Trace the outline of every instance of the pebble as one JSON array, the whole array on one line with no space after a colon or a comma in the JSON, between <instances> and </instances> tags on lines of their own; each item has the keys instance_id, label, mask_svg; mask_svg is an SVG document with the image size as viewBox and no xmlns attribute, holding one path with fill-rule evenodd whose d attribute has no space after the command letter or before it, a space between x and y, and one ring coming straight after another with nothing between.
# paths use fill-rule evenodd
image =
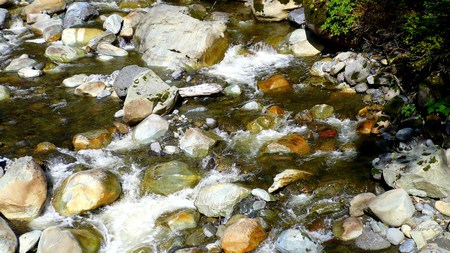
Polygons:
<instances>
[{"instance_id":1,"label":"pebble","mask_svg":"<svg viewBox=\"0 0 450 253\"><path fill-rule=\"evenodd\" d=\"M423 204L421 203L416 203L415 206L416 210L420 212L423 210Z\"/></svg>"},{"instance_id":2,"label":"pebble","mask_svg":"<svg viewBox=\"0 0 450 253\"><path fill-rule=\"evenodd\" d=\"M206 118L205 121L206 121L206 125L210 128L212 129L217 127L218 125L217 120L213 118Z\"/></svg>"},{"instance_id":3,"label":"pebble","mask_svg":"<svg viewBox=\"0 0 450 253\"><path fill-rule=\"evenodd\" d=\"M399 229L395 228L390 228L387 230L386 237L387 239L391 244L396 245L400 244L404 239L404 235Z\"/></svg>"},{"instance_id":4,"label":"pebble","mask_svg":"<svg viewBox=\"0 0 450 253\"><path fill-rule=\"evenodd\" d=\"M416 250L416 245L413 239L407 239L400 245L399 250L400 252L405 253L414 252L415 248Z\"/></svg>"},{"instance_id":5,"label":"pebble","mask_svg":"<svg viewBox=\"0 0 450 253\"><path fill-rule=\"evenodd\" d=\"M272 200L272 196L265 190L260 188L256 188L251 191L252 195L261 199L267 202L271 201Z\"/></svg>"},{"instance_id":6,"label":"pebble","mask_svg":"<svg viewBox=\"0 0 450 253\"><path fill-rule=\"evenodd\" d=\"M259 201L255 201L253 204L253 210L256 211L264 209L266 206L266 202L262 200L257 200Z\"/></svg>"},{"instance_id":7,"label":"pebble","mask_svg":"<svg viewBox=\"0 0 450 253\"><path fill-rule=\"evenodd\" d=\"M357 84L354 88L355 88L356 92L361 93L363 93L367 91L368 89L368 87L366 83L359 83L361 84Z\"/></svg>"},{"instance_id":8,"label":"pebble","mask_svg":"<svg viewBox=\"0 0 450 253\"><path fill-rule=\"evenodd\" d=\"M172 154L176 154L180 152L180 149L178 147L169 145L167 146L165 146L163 150L164 153L167 154L171 155Z\"/></svg>"},{"instance_id":9,"label":"pebble","mask_svg":"<svg viewBox=\"0 0 450 253\"><path fill-rule=\"evenodd\" d=\"M162 150L162 148L159 142L154 142L150 144L150 148L153 152L157 153L160 153Z\"/></svg>"},{"instance_id":10,"label":"pebble","mask_svg":"<svg viewBox=\"0 0 450 253\"><path fill-rule=\"evenodd\" d=\"M408 225L405 224L401 226L401 230L406 237L411 238L410 231L411 233L412 228Z\"/></svg>"},{"instance_id":11,"label":"pebble","mask_svg":"<svg viewBox=\"0 0 450 253\"><path fill-rule=\"evenodd\" d=\"M256 101L252 101L247 103L242 107L243 110L252 111L256 111L260 110L260 105Z\"/></svg>"},{"instance_id":12,"label":"pebble","mask_svg":"<svg viewBox=\"0 0 450 253\"><path fill-rule=\"evenodd\" d=\"M117 111L114 115L115 118L120 118L124 116L124 111L125 110L121 109Z\"/></svg>"}]
</instances>

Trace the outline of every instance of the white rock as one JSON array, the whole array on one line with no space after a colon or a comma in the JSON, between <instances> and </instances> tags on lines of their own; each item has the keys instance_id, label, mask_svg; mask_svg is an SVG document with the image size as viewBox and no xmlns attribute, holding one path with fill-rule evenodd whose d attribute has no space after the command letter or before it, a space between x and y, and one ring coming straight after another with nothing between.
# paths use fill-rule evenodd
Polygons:
<instances>
[{"instance_id":1,"label":"white rock","mask_svg":"<svg viewBox=\"0 0 450 253\"><path fill-rule=\"evenodd\" d=\"M405 224L401 226L401 230L406 237L411 238L411 233L410 235L412 228L408 225Z\"/></svg>"},{"instance_id":2,"label":"white rock","mask_svg":"<svg viewBox=\"0 0 450 253\"><path fill-rule=\"evenodd\" d=\"M114 56L121 57L128 56L128 52L125 50L121 48L119 48L108 43L99 43L97 47L97 52L100 54L108 56Z\"/></svg>"},{"instance_id":3,"label":"white rock","mask_svg":"<svg viewBox=\"0 0 450 253\"><path fill-rule=\"evenodd\" d=\"M0 85L0 101L5 100L10 98L10 93L9 89L6 86Z\"/></svg>"},{"instance_id":4,"label":"white rock","mask_svg":"<svg viewBox=\"0 0 450 253\"><path fill-rule=\"evenodd\" d=\"M23 68L18 71L18 76L22 78L33 78L41 76L44 73L40 70L31 68L32 67L25 67L27 68Z\"/></svg>"},{"instance_id":5,"label":"white rock","mask_svg":"<svg viewBox=\"0 0 450 253\"><path fill-rule=\"evenodd\" d=\"M134 128L132 136L133 140L141 144L148 144L157 140L165 134L168 130L169 126L169 122L160 116L159 115L151 114L141 122Z\"/></svg>"},{"instance_id":6,"label":"white rock","mask_svg":"<svg viewBox=\"0 0 450 253\"><path fill-rule=\"evenodd\" d=\"M272 201L273 198L274 197L265 190L260 188L256 188L251 191L252 195L261 199L267 202Z\"/></svg>"},{"instance_id":7,"label":"white rock","mask_svg":"<svg viewBox=\"0 0 450 253\"><path fill-rule=\"evenodd\" d=\"M402 225L408 218L411 218L415 211L414 206L408 194L405 190L401 189L395 189L386 192L378 196L369 203L369 207L374 214L381 220L387 224L391 226L397 227Z\"/></svg>"},{"instance_id":8,"label":"white rock","mask_svg":"<svg viewBox=\"0 0 450 253\"><path fill-rule=\"evenodd\" d=\"M376 195L372 193L363 193L356 195L350 202L350 206L349 210L350 216L356 217L364 215L364 209L368 207L368 203L376 197Z\"/></svg>"},{"instance_id":9,"label":"white rock","mask_svg":"<svg viewBox=\"0 0 450 253\"><path fill-rule=\"evenodd\" d=\"M78 86L86 82L88 78L88 75L84 74L78 74L73 76L72 76L63 80L63 82L62 82L65 87L68 87L73 88Z\"/></svg>"},{"instance_id":10,"label":"white rock","mask_svg":"<svg viewBox=\"0 0 450 253\"><path fill-rule=\"evenodd\" d=\"M258 111L262 108L261 107L259 103L255 101L250 101L252 102L248 102L242 106L242 109L248 111Z\"/></svg>"},{"instance_id":11,"label":"white rock","mask_svg":"<svg viewBox=\"0 0 450 253\"><path fill-rule=\"evenodd\" d=\"M42 232L38 230L34 230L21 235L19 238L19 253L26 253L34 247L37 243L38 242Z\"/></svg>"},{"instance_id":12,"label":"white rock","mask_svg":"<svg viewBox=\"0 0 450 253\"><path fill-rule=\"evenodd\" d=\"M184 98L187 97L206 96L220 93L224 90L223 89L221 85L216 83L206 83L202 84L193 86L179 88L179 92L180 96Z\"/></svg>"},{"instance_id":13,"label":"white rock","mask_svg":"<svg viewBox=\"0 0 450 253\"><path fill-rule=\"evenodd\" d=\"M113 32L111 33L117 34L119 33L122 27L123 22L123 18L119 15L117 14L113 14L107 17L103 24L103 28L107 30Z\"/></svg>"},{"instance_id":14,"label":"white rock","mask_svg":"<svg viewBox=\"0 0 450 253\"><path fill-rule=\"evenodd\" d=\"M14 233L7 223L4 219L0 217L0 252L5 253L14 253L16 252L17 244L17 239Z\"/></svg>"},{"instance_id":15,"label":"white rock","mask_svg":"<svg viewBox=\"0 0 450 253\"><path fill-rule=\"evenodd\" d=\"M387 231L386 237L389 242L394 245L399 245L404 239L404 235L399 229L395 228L389 228Z\"/></svg>"},{"instance_id":16,"label":"white rock","mask_svg":"<svg viewBox=\"0 0 450 253\"><path fill-rule=\"evenodd\" d=\"M302 6L301 2L299 3L293 0L286 1L274 0L262 0L260 1L252 1L252 11L255 16L257 20L270 21L279 21L287 19L289 11Z\"/></svg>"},{"instance_id":17,"label":"white rock","mask_svg":"<svg viewBox=\"0 0 450 253\"><path fill-rule=\"evenodd\" d=\"M176 154L182 151L178 148L178 147L170 145L166 146L165 146L163 150L164 153L169 155Z\"/></svg>"},{"instance_id":18,"label":"white rock","mask_svg":"<svg viewBox=\"0 0 450 253\"><path fill-rule=\"evenodd\" d=\"M180 147L184 152L190 156L195 157L205 157L209 152L209 150L220 138L211 132L205 131L198 128L189 128L184 135L180 140Z\"/></svg>"},{"instance_id":19,"label":"white rock","mask_svg":"<svg viewBox=\"0 0 450 253\"><path fill-rule=\"evenodd\" d=\"M297 29L290 35L289 40L290 48L296 56L305 56L303 57L319 55L318 54L324 49L323 45L322 45L315 41L313 41L307 37L306 30L304 29Z\"/></svg>"}]
</instances>

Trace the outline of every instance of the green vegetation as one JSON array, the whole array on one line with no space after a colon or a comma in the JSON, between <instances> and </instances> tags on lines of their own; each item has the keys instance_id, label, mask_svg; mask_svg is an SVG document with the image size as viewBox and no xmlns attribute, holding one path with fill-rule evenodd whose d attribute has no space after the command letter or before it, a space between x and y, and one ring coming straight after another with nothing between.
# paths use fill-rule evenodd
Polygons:
<instances>
[{"instance_id":1,"label":"green vegetation","mask_svg":"<svg viewBox=\"0 0 450 253\"><path fill-rule=\"evenodd\" d=\"M426 103L427 113L429 114L433 114L446 118L450 115L450 97L446 97L446 98L436 101L431 99Z\"/></svg>"},{"instance_id":2,"label":"green vegetation","mask_svg":"<svg viewBox=\"0 0 450 253\"><path fill-rule=\"evenodd\" d=\"M400 114L405 117L410 117L416 114L416 106L413 104L406 104L404 105L403 105L400 111Z\"/></svg>"},{"instance_id":3,"label":"green vegetation","mask_svg":"<svg viewBox=\"0 0 450 253\"><path fill-rule=\"evenodd\" d=\"M330 0L328 3L326 8L327 12L327 18L325 22L322 26L322 29L329 30L332 36L336 36L347 35L352 29L356 24L356 16L354 12L354 8L356 3L354 0Z\"/></svg>"}]
</instances>

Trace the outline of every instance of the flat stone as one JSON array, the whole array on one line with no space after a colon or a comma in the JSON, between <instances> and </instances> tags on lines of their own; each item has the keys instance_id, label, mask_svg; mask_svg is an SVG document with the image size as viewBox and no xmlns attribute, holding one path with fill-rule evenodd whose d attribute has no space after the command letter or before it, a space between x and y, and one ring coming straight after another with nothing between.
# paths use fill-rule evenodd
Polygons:
<instances>
[{"instance_id":1,"label":"flat stone","mask_svg":"<svg viewBox=\"0 0 450 253\"><path fill-rule=\"evenodd\" d=\"M37 64L37 61L28 57L28 55L23 55L19 57L12 60L8 66L3 70L6 72L16 72L23 68L36 66L35 65Z\"/></svg>"},{"instance_id":2,"label":"flat stone","mask_svg":"<svg viewBox=\"0 0 450 253\"><path fill-rule=\"evenodd\" d=\"M121 57L128 56L128 52L125 50L107 43L99 43L97 47L97 51L100 55L101 54L109 56Z\"/></svg>"},{"instance_id":3,"label":"flat stone","mask_svg":"<svg viewBox=\"0 0 450 253\"><path fill-rule=\"evenodd\" d=\"M394 245L399 245L404 239L404 235L399 229L395 228L389 228L387 231L386 237L389 242Z\"/></svg>"},{"instance_id":4,"label":"flat stone","mask_svg":"<svg viewBox=\"0 0 450 253\"><path fill-rule=\"evenodd\" d=\"M86 82L76 87L74 91L74 94L79 96L90 97L97 97L100 93L100 92L104 90L106 86L104 82Z\"/></svg>"},{"instance_id":5,"label":"flat stone","mask_svg":"<svg viewBox=\"0 0 450 253\"><path fill-rule=\"evenodd\" d=\"M169 126L169 122L160 116L159 115L151 114L136 126L133 132L132 136L133 140L140 144L148 144L157 140L163 136L168 130Z\"/></svg>"},{"instance_id":6,"label":"flat stone","mask_svg":"<svg viewBox=\"0 0 450 253\"><path fill-rule=\"evenodd\" d=\"M334 76L341 72L343 69L344 71L345 65L346 67L345 62L339 62L335 64L331 67L330 74Z\"/></svg>"},{"instance_id":7,"label":"flat stone","mask_svg":"<svg viewBox=\"0 0 450 253\"><path fill-rule=\"evenodd\" d=\"M370 202L369 205L370 210L381 220L388 225L397 227L402 225L408 218L411 218L415 211L414 206L408 194L405 190L401 189L393 189L395 190L390 190L380 195L379 195Z\"/></svg>"},{"instance_id":8,"label":"flat stone","mask_svg":"<svg viewBox=\"0 0 450 253\"><path fill-rule=\"evenodd\" d=\"M29 14L34 13L40 13L44 12L50 14L52 14L60 11L65 9L67 3L63 0L36 0L27 6L23 8L22 12L22 16L26 16L25 17Z\"/></svg>"},{"instance_id":9,"label":"flat stone","mask_svg":"<svg viewBox=\"0 0 450 253\"><path fill-rule=\"evenodd\" d=\"M358 218L352 217L347 218L342 222L338 222L333 228L333 232L335 236L344 241L354 240L355 239L360 236L363 232L363 226L364 228L362 221Z\"/></svg>"},{"instance_id":10,"label":"flat stone","mask_svg":"<svg viewBox=\"0 0 450 253\"><path fill-rule=\"evenodd\" d=\"M202 84L193 86L179 88L178 91L181 97L185 98L188 97L207 96L222 93L223 89L221 85L216 83L206 83Z\"/></svg>"},{"instance_id":11,"label":"flat stone","mask_svg":"<svg viewBox=\"0 0 450 253\"><path fill-rule=\"evenodd\" d=\"M88 75L84 74L79 74L72 76L63 80L63 82L62 82L65 87L73 88L78 86L84 83L88 80Z\"/></svg>"},{"instance_id":12,"label":"flat stone","mask_svg":"<svg viewBox=\"0 0 450 253\"><path fill-rule=\"evenodd\" d=\"M45 54L46 57L53 61L61 63L66 63L75 61L85 56L87 54L84 50L77 48L67 46L57 45L51 45L46 49Z\"/></svg>"},{"instance_id":13,"label":"flat stone","mask_svg":"<svg viewBox=\"0 0 450 253\"><path fill-rule=\"evenodd\" d=\"M38 242L42 232L38 230L34 230L21 235L19 238L19 253L26 253L30 250L34 248Z\"/></svg>"},{"instance_id":14,"label":"flat stone","mask_svg":"<svg viewBox=\"0 0 450 253\"><path fill-rule=\"evenodd\" d=\"M440 201L436 201L435 204L435 208L441 213L447 216L450 216L450 203L448 202Z\"/></svg>"},{"instance_id":15,"label":"flat stone","mask_svg":"<svg viewBox=\"0 0 450 253\"><path fill-rule=\"evenodd\" d=\"M309 177L313 175L312 173L306 171L293 169L287 169L282 172L276 175L274 179L274 182L268 190L269 194L285 186L301 179L304 179Z\"/></svg>"},{"instance_id":16,"label":"flat stone","mask_svg":"<svg viewBox=\"0 0 450 253\"><path fill-rule=\"evenodd\" d=\"M189 128L180 140L180 147L184 152L190 156L195 157L205 157L209 153L209 149L216 144L216 142L220 140L218 136L211 132L205 131L198 128Z\"/></svg>"}]
</instances>

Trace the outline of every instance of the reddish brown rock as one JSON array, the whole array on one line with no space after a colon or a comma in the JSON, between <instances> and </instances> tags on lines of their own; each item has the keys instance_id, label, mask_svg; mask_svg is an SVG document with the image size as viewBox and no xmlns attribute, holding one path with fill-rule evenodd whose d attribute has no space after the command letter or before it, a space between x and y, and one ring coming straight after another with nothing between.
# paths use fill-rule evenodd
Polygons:
<instances>
[{"instance_id":1,"label":"reddish brown rock","mask_svg":"<svg viewBox=\"0 0 450 253\"><path fill-rule=\"evenodd\" d=\"M77 134L74 136L72 141L74 146L75 150L90 149L100 149L105 147L111 142L112 138L111 133L104 129L100 129L102 130L95 130L83 133Z\"/></svg>"},{"instance_id":2,"label":"reddish brown rock","mask_svg":"<svg viewBox=\"0 0 450 253\"><path fill-rule=\"evenodd\" d=\"M271 116L281 117L283 116L285 112L284 109L278 106L273 106L269 107L266 111L266 114L273 115Z\"/></svg>"},{"instance_id":3,"label":"reddish brown rock","mask_svg":"<svg viewBox=\"0 0 450 253\"><path fill-rule=\"evenodd\" d=\"M249 252L257 248L260 243L264 240L266 236L265 232L257 220L248 218L243 218L238 220L238 221L227 227L221 240L221 244L223 249L225 253L242 253Z\"/></svg>"},{"instance_id":4,"label":"reddish brown rock","mask_svg":"<svg viewBox=\"0 0 450 253\"><path fill-rule=\"evenodd\" d=\"M292 84L283 76L279 74L274 74L266 80L258 82L258 89L265 93L284 93L289 92L293 90Z\"/></svg>"},{"instance_id":5,"label":"reddish brown rock","mask_svg":"<svg viewBox=\"0 0 450 253\"><path fill-rule=\"evenodd\" d=\"M321 131L319 134L319 138L334 138L337 134L337 130L333 129L328 129Z\"/></svg>"}]
</instances>

